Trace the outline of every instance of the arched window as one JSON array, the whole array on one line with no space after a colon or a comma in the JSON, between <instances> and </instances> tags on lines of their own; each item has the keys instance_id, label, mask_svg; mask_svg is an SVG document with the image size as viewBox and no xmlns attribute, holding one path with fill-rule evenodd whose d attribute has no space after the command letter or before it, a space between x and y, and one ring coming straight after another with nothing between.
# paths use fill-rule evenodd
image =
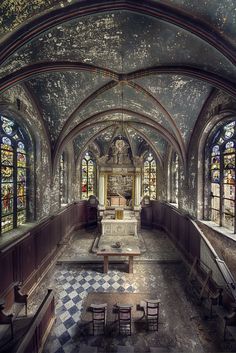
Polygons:
<instances>
[{"instance_id":1,"label":"arched window","mask_svg":"<svg viewBox=\"0 0 236 353\"><path fill-rule=\"evenodd\" d=\"M236 136L235 121L228 123L218 129L211 142L210 149L209 168L210 166L210 194L211 198L210 215L210 219L221 226L223 226L231 230L235 233L236 230L235 225L235 158Z\"/></svg>"},{"instance_id":2,"label":"arched window","mask_svg":"<svg viewBox=\"0 0 236 353\"><path fill-rule=\"evenodd\" d=\"M177 153L175 151L172 156L171 163L171 173L170 177L171 177L170 183L171 187L171 202L177 204L178 204L179 180L179 158Z\"/></svg>"},{"instance_id":3,"label":"arched window","mask_svg":"<svg viewBox=\"0 0 236 353\"><path fill-rule=\"evenodd\" d=\"M90 195L95 195L96 191L96 166L94 161L90 153L88 152L87 151L82 161L82 174L81 178L82 182L81 189L81 198L84 199L88 199Z\"/></svg>"},{"instance_id":4,"label":"arched window","mask_svg":"<svg viewBox=\"0 0 236 353\"><path fill-rule=\"evenodd\" d=\"M157 173L156 162L151 153L149 153L149 154L145 160L144 161L143 180L143 196L147 195L148 197L149 195L150 199L156 199L156 177Z\"/></svg>"},{"instance_id":5,"label":"arched window","mask_svg":"<svg viewBox=\"0 0 236 353\"><path fill-rule=\"evenodd\" d=\"M67 182L67 163L65 153L64 151L61 155L60 160L59 178L60 184L60 205L66 204L68 203Z\"/></svg>"},{"instance_id":6,"label":"arched window","mask_svg":"<svg viewBox=\"0 0 236 353\"><path fill-rule=\"evenodd\" d=\"M25 134L19 125L11 119L1 116L0 123L0 136L1 140L0 149L1 150L0 157L0 167L1 201L1 233L6 232L26 222L27 218L28 200L28 191L27 189L29 178L27 139Z\"/></svg>"}]
</instances>

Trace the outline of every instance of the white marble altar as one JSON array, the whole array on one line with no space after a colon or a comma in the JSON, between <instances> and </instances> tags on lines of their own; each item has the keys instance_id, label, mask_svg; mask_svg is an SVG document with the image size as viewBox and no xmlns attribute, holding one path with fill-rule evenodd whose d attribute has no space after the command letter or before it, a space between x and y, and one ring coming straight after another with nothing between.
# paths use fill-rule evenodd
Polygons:
<instances>
[{"instance_id":1,"label":"white marble altar","mask_svg":"<svg viewBox=\"0 0 236 353\"><path fill-rule=\"evenodd\" d=\"M101 222L102 226L102 235L115 236L121 235L126 236L130 235L133 236L137 236L137 230L138 222L133 213L134 212L128 211L124 211L124 219L114 219L111 214L107 215L105 214Z\"/></svg>"}]
</instances>

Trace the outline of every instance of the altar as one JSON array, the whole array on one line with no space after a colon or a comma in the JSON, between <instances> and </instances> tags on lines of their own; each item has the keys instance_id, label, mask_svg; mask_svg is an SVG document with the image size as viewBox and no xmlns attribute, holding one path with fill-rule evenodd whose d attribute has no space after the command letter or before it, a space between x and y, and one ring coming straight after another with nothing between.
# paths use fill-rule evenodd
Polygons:
<instances>
[{"instance_id":1,"label":"altar","mask_svg":"<svg viewBox=\"0 0 236 353\"><path fill-rule=\"evenodd\" d=\"M106 235L109 236L137 236L137 234L138 222L133 213L134 212L128 211L124 211L123 215L124 213L123 219L115 219L115 213L114 215L110 214L105 214L101 222L102 228L102 236Z\"/></svg>"}]
</instances>

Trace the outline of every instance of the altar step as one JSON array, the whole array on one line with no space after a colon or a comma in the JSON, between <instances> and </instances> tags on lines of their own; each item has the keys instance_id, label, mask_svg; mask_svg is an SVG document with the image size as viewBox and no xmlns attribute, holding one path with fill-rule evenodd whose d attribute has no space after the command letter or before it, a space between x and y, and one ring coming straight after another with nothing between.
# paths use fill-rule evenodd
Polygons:
<instances>
[{"instance_id":1,"label":"altar step","mask_svg":"<svg viewBox=\"0 0 236 353\"><path fill-rule=\"evenodd\" d=\"M102 256L100 260L100 258L85 256L84 257L76 258L63 258L58 260L56 264L91 264L91 265L95 264L99 264L103 265L103 260ZM168 264L178 264L182 262L180 259L145 259L135 258L134 256L134 262L142 264L143 263L149 263ZM116 264L128 264L128 260L116 256L116 257L109 256L109 264L115 263Z\"/></svg>"}]
</instances>

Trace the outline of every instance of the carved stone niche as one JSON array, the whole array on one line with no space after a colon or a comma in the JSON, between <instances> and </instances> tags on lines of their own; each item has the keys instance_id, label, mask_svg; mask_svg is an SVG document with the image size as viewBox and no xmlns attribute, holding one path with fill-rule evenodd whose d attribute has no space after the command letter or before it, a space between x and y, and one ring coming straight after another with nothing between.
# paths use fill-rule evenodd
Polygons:
<instances>
[{"instance_id":1,"label":"carved stone niche","mask_svg":"<svg viewBox=\"0 0 236 353\"><path fill-rule=\"evenodd\" d=\"M109 150L108 158L107 162L108 164L117 165L133 165L132 155L131 153L131 149L127 141L122 138L118 138L113 141Z\"/></svg>"}]
</instances>

